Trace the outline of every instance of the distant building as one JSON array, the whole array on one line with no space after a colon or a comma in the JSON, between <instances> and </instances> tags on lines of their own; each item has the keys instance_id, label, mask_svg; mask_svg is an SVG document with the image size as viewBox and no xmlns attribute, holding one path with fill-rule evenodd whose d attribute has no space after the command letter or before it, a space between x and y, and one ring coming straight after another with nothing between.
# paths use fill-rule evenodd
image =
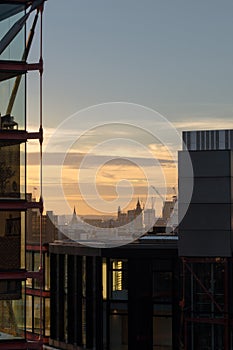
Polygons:
<instances>
[{"instance_id":1,"label":"distant building","mask_svg":"<svg viewBox=\"0 0 233 350\"><path fill-rule=\"evenodd\" d=\"M127 224L128 223L128 219L127 214L122 212L120 207L119 206L118 211L117 222L119 226L122 226Z\"/></svg>"},{"instance_id":2,"label":"distant building","mask_svg":"<svg viewBox=\"0 0 233 350\"><path fill-rule=\"evenodd\" d=\"M145 229L148 230L152 229L155 224L156 221L155 210L154 208L147 208L149 209L144 209L144 221Z\"/></svg>"}]
</instances>

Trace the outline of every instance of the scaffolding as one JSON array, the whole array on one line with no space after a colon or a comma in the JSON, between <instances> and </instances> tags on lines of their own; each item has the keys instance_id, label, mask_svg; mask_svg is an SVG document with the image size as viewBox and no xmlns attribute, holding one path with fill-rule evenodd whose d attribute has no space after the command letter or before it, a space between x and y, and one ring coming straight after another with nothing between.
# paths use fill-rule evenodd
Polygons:
<instances>
[{"instance_id":1,"label":"scaffolding","mask_svg":"<svg viewBox=\"0 0 233 350\"><path fill-rule=\"evenodd\" d=\"M182 257L182 297L180 302L181 312L181 325L180 329L183 336L181 336L184 350L193 349L204 349L208 350L217 349L228 350L232 349L232 330L233 320L231 307L229 302L230 292L232 290L231 275L230 270L232 270L232 258L222 258L218 257L214 258L186 257Z\"/></svg>"}]
</instances>

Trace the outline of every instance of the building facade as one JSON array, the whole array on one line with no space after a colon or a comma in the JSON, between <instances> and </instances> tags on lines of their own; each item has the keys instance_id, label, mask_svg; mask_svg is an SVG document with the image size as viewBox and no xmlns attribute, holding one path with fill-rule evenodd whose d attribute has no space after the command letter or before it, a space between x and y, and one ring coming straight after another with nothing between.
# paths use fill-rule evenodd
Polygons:
<instances>
[{"instance_id":1,"label":"building facade","mask_svg":"<svg viewBox=\"0 0 233 350\"><path fill-rule=\"evenodd\" d=\"M44 349L108 349L114 350L139 349L178 349L180 340L178 331L179 319L179 290L178 286L179 274L179 262L177 254L177 237L171 236L167 238L155 236L146 239L142 238L135 242L122 247L109 249L101 249L85 247L73 242L55 242L50 245L51 272L51 333L49 346Z\"/></svg>"},{"instance_id":2,"label":"building facade","mask_svg":"<svg viewBox=\"0 0 233 350\"><path fill-rule=\"evenodd\" d=\"M41 108L39 112L38 131L32 132L27 132L26 104L27 106L26 73L32 70L39 71L39 80L41 85L43 68L42 51L37 63L28 63L27 60L37 23L40 22L39 30L41 30L43 7L44 1L10 0L0 2L0 31L1 35L0 42L0 349L42 349L42 331L41 310L39 310L38 320L40 329L39 336L35 339L28 340L26 331L27 325L26 299L25 295L27 279L33 279L42 285L41 261L38 271L27 271L26 266L26 239L27 211L31 208L35 208L42 213L43 207L42 200L31 202L27 200L27 183L26 179L27 167L26 143L30 144L31 139L38 139L38 155L42 146L42 113L41 92L38 97L38 101ZM31 30L27 34L26 27L26 21L31 18Z\"/></svg>"},{"instance_id":3,"label":"building facade","mask_svg":"<svg viewBox=\"0 0 233 350\"><path fill-rule=\"evenodd\" d=\"M233 130L198 131L184 132L183 136L187 149L179 152L179 205L182 212L182 207L186 205L187 191L192 181L187 171L187 154L191 159L193 170L193 194L186 215L179 225L179 252L183 265L183 276L181 280L183 287L183 294L181 303L184 332L184 344L186 349L233 349L233 327L232 278L232 263L233 197Z\"/></svg>"}]
</instances>

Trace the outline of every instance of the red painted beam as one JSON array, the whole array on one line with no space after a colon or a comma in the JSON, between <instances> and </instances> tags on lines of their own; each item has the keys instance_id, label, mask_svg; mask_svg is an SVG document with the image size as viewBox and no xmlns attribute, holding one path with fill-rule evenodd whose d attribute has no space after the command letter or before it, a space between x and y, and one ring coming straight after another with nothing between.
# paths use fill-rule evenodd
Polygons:
<instances>
[{"instance_id":1,"label":"red painted beam","mask_svg":"<svg viewBox=\"0 0 233 350\"><path fill-rule=\"evenodd\" d=\"M26 247L26 251L35 251L37 252L41 250L40 247L40 245L33 245L27 244ZM44 252L48 252L48 246L46 245L44 246L42 246L42 251Z\"/></svg>"},{"instance_id":2,"label":"red painted beam","mask_svg":"<svg viewBox=\"0 0 233 350\"><path fill-rule=\"evenodd\" d=\"M0 202L0 210L10 210L8 211L14 210L25 211L28 209L39 209L42 213L43 211L43 201L41 200L38 202L28 202L24 200L6 200L2 199Z\"/></svg>"},{"instance_id":3,"label":"red painted beam","mask_svg":"<svg viewBox=\"0 0 233 350\"><path fill-rule=\"evenodd\" d=\"M43 281L43 270L41 269L38 271L28 271L24 270L14 271L8 271L0 272L0 280L25 280L28 278L35 278L40 281Z\"/></svg>"},{"instance_id":4,"label":"red painted beam","mask_svg":"<svg viewBox=\"0 0 233 350\"><path fill-rule=\"evenodd\" d=\"M8 3L21 3L19 4L23 3L21 4L26 4L27 6L32 5L30 4L36 0L7 0Z\"/></svg>"},{"instance_id":5,"label":"red painted beam","mask_svg":"<svg viewBox=\"0 0 233 350\"><path fill-rule=\"evenodd\" d=\"M35 341L39 341L40 337L40 335L29 331L26 331L26 336L27 340ZM43 340L43 344L48 344L49 342L49 338L48 336L44 336L42 342Z\"/></svg>"},{"instance_id":6,"label":"red painted beam","mask_svg":"<svg viewBox=\"0 0 233 350\"><path fill-rule=\"evenodd\" d=\"M38 61L40 62L34 63L28 63L20 61L16 61L0 60L0 71L4 71L4 72L8 71L25 73L28 71L35 70L43 71L43 60Z\"/></svg>"},{"instance_id":7,"label":"red painted beam","mask_svg":"<svg viewBox=\"0 0 233 350\"><path fill-rule=\"evenodd\" d=\"M30 132L18 130L0 130L0 141L3 140L7 140L5 141L12 140L24 142L30 139L39 139L41 142L43 139L43 129L42 129L38 131L40 132Z\"/></svg>"},{"instance_id":8,"label":"red painted beam","mask_svg":"<svg viewBox=\"0 0 233 350\"><path fill-rule=\"evenodd\" d=\"M41 296L45 298L51 297L50 296L50 291L47 291L43 290L41 294L41 292L40 289L36 289L28 288L27 286L26 290L26 294L29 295L31 295L40 297Z\"/></svg>"},{"instance_id":9,"label":"red painted beam","mask_svg":"<svg viewBox=\"0 0 233 350\"><path fill-rule=\"evenodd\" d=\"M38 350L42 349L43 343L40 341L5 341L4 342L0 342L0 349L9 350L25 350L38 349Z\"/></svg>"}]
</instances>

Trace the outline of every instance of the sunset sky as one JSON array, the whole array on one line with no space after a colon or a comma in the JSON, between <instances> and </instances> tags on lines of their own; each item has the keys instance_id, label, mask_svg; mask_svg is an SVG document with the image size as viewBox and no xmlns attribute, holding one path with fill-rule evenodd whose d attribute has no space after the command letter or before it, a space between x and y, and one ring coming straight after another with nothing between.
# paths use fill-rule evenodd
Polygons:
<instances>
[{"instance_id":1,"label":"sunset sky","mask_svg":"<svg viewBox=\"0 0 233 350\"><path fill-rule=\"evenodd\" d=\"M66 145L58 138L54 147L46 148L49 137L60 124L79 111L92 106L112 102L121 102L141 105L154 110L167 119L178 131L196 129L232 128L233 105L232 101L233 81L233 47L232 43L233 23L232 19L233 5L232 0L197 0L193 1L181 0L131 0L107 1L47 0L44 18L44 117L46 157L44 186L49 194L49 202L45 200L46 210L52 210L61 215L63 211L56 189L57 175L57 166L54 155L67 153ZM146 114L137 114L134 119L144 121L144 126L137 133L135 128L98 126L94 128L87 124L85 117L81 118L77 134L85 133L69 149L62 176L65 194L71 209L75 203L78 212L82 215L95 212L80 200L78 181L92 184L90 175L95 166L102 164L96 172L96 185L101 196L108 201L109 211L116 211L118 206L116 186L120 182L123 188L129 182L133 185L134 192L133 201L127 206L133 206L139 196L145 203L148 192L148 183L143 172L149 172L156 188L163 194L165 193L156 165L150 163L149 151L153 161L157 161L165 174L169 195L176 184L176 163L170 157L167 146L175 149L181 147L172 137L168 146L156 138L160 133L158 121L153 124ZM34 78L30 79L28 84L29 90L29 124L32 129L37 125L36 104L38 86ZM32 144L28 149L30 170L28 185L29 191L38 186L38 172L36 156L37 146ZM83 171L83 179L77 178L81 160L88 152L91 162ZM132 120L130 115L112 115L108 109L109 123ZM72 130L72 124L64 123L63 130L65 134ZM37 57L37 50L34 46L30 59ZM106 147L99 146L102 142L113 139ZM151 130L153 137L146 132L147 128ZM122 205L126 208L124 200L122 195ZM137 141L138 149L132 141ZM108 155L115 159L109 160ZM122 159L127 157L132 161Z\"/></svg>"}]
</instances>

